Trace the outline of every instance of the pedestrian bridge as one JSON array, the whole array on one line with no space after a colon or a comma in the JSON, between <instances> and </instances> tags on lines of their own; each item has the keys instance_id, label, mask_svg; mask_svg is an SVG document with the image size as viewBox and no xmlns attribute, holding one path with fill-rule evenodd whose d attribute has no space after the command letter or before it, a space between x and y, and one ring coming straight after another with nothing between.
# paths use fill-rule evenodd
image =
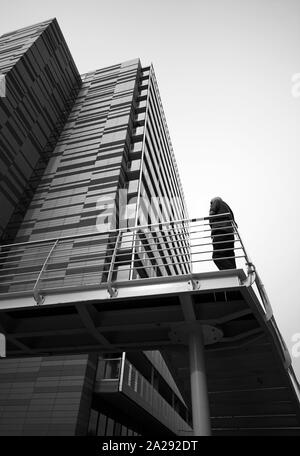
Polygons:
<instances>
[{"instance_id":1,"label":"pedestrian bridge","mask_svg":"<svg viewBox=\"0 0 300 456\"><path fill-rule=\"evenodd\" d=\"M185 398L192 408L195 435L208 435L211 427L213 435L300 435L300 388L292 367L289 353L276 324L268 297L254 265L250 260L234 221L236 269L217 271L212 261L212 245L208 220L203 218L178 221L61 238L34 241L1 246L0 259L0 330L6 337L7 357L38 356L95 352L110 353L157 349L161 351Z\"/></svg>"}]
</instances>

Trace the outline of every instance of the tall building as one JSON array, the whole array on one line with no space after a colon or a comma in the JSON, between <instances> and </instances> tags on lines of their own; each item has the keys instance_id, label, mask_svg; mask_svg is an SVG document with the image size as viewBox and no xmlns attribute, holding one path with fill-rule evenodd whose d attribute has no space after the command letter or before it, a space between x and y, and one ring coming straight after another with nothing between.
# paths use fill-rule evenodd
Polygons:
<instances>
[{"instance_id":1,"label":"tall building","mask_svg":"<svg viewBox=\"0 0 300 456\"><path fill-rule=\"evenodd\" d=\"M7 97L1 98L0 110L1 134L0 140L1 154L0 158L1 162L0 201L1 208L0 223L0 235L3 239L12 240L16 234L18 228L24 217L28 205L31 200L60 133L81 83L79 74L56 20L52 20L0 36L0 73L5 76Z\"/></svg>"},{"instance_id":2,"label":"tall building","mask_svg":"<svg viewBox=\"0 0 300 456\"><path fill-rule=\"evenodd\" d=\"M48 245L42 243L46 239L63 239L61 246L54 249L41 280L43 289L58 290L68 287L97 285L110 272L106 259L115 230L126 225L132 226L187 218L185 203L153 68L143 67L138 59L94 71L80 76L55 19L3 35L0 39L0 71L6 76L7 96L0 100L1 134L0 138L2 175L0 186L2 244L14 241L15 259L12 264L5 260L2 267L0 289L6 293L26 293L35 290L40 267L49 253ZM134 435L156 430L165 435L191 432L190 412L160 352L154 351L30 357L30 349L27 357L0 360L0 435ZM121 239L116 254L121 260L112 274L112 278L149 277L188 271L188 266L181 259L189 257L184 233L180 232L175 239L167 236L162 240L135 232ZM12 355L21 342L9 339L6 346ZM139 258L138 245L147 243L147 258ZM41 295L34 293L37 304L41 304ZM170 255L161 254L165 249Z\"/></svg>"},{"instance_id":3,"label":"tall building","mask_svg":"<svg viewBox=\"0 0 300 456\"><path fill-rule=\"evenodd\" d=\"M57 23L55 19L0 36L0 72L5 76L6 96L0 98L0 152L1 168L0 193L0 336L6 335L7 359L0 359L0 435L195 435L300 435L300 388L292 368L290 356L276 324L270 303L255 267L246 252L235 223L231 222L235 234L238 269L221 271L207 270L212 261L210 223L219 223L207 218L189 220L153 67L143 67L138 59L79 75ZM202 272L195 272L192 264L197 264Z\"/></svg>"}]
</instances>

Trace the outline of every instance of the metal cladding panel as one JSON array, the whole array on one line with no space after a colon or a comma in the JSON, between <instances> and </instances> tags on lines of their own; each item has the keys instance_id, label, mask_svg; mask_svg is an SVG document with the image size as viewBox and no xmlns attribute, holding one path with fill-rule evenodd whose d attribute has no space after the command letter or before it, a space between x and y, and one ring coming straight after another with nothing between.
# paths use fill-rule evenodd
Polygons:
<instances>
[{"instance_id":1,"label":"metal cladding panel","mask_svg":"<svg viewBox=\"0 0 300 456\"><path fill-rule=\"evenodd\" d=\"M43 283L47 287L97 284L101 282L109 240L107 237L99 235L97 225L99 217L103 211L103 205L108 205L111 214L114 209L113 203L118 197L118 191L126 179L124 171L130 146L130 137L135 97L137 90L137 81L140 64L138 59L130 62L103 69L84 75L81 89L38 186L17 234L16 241L31 241L42 240L46 237L59 237L90 233L89 239L65 240L53 251ZM36 266L46 252L41 246L33 245L18 253L18 268L25 267L25 274L15 277L9 291L31 290L36 278ZM38 260L28 262L28 255Z\"/></svg>"},{"instance_id":2,"label":"metal cladding panel","mask_svg":"<svg viewBox=\"0 0 300 456\"><path fill-rule=\"evenodd\" d=\"M101 210L98 206L99 197L102 204L106 196L108 201L115 197L120 184L123 160L129 147L129 128L139 62L129 67L118 65L84 75L82 86L80 91L35 194L26 216L16 238L30 241L40 239L74 235L82 233L98 233L96 223Z\"/></svg>"},{"instance_id":3,"label":"metal cladding panel","mask_svg":"<svg viewBox=\"0 0 300 456\"><path fill-rule=\"evenodd\" d=\"M0 203L1 207L0 222L0 236L7 241L14 238L30 202L57 140L62 127L81 82L79 74L56 20L55 19L0 36L0 73L5 74L6 96L0 98L0 165L2 174L0 182Z\"/></svg>"},{"instance_id":4,"label":"metal cladding panel","mask_svg":"<svg viewBox=\"0 0 300 456\"><path fill-rule=\"evenodd\" d=\"M0 375L1 379L0 386L0 435L78 435L86 433L87 413L90 397L89 393L90 385L95 369L92 359L87 355L74 355L76 356L41 357L6 360L0 363Z\"/></svg>"}]
</instances>

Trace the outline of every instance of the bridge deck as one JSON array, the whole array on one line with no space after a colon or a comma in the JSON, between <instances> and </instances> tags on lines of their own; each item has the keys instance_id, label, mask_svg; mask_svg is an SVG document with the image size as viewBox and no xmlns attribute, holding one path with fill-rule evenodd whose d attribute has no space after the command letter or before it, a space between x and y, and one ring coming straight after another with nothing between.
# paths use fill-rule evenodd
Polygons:
<instances>
[{"instance_id":1,"label":"bridge deck","mask_svg":"<svg viewBox=\"0 0 300 456\"><path fill-rule=\"evenodd\" d=\"M163 352L170 368L179 380L186 400L190 402L190 391L188 353L186 337L190 327L198 325L204 336L209 398L213 433L220 435L235 434L300 435L300 397L298 385L290 364L290 359L270 310L264 308L254 287L249 283L243 270L231 270L197 274L119 282L112 284L117 291L112 298L105 287L58 289L45 294L43 304L37 306L32 294L16 293L0 297L0 331L7 335L7 357L54 355L72 353L137 351L159 349Z\"/></svg>"}]
</instances>

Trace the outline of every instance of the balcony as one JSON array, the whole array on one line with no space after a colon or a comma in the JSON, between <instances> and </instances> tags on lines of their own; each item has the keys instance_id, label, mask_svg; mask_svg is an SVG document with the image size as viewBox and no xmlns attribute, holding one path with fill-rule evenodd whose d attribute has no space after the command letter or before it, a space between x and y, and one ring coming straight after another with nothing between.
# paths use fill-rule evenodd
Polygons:
<instances>
[{"instance_id":1,"label":"balcony","mask_svg":"<svg viewBox=\"0 0 300 456\"><path fill-rule=\"evenodd\" d=\"M192 435L192 429L184 419L180 415L164 398L154 387L126 358L125 355L121 358L115 359L107 359L99 361L95 390L96 395L124 411L134 420L137 416L145 422L148 422L153 432L170 432L176 435Z\"/></svg>"}]
</instances>

